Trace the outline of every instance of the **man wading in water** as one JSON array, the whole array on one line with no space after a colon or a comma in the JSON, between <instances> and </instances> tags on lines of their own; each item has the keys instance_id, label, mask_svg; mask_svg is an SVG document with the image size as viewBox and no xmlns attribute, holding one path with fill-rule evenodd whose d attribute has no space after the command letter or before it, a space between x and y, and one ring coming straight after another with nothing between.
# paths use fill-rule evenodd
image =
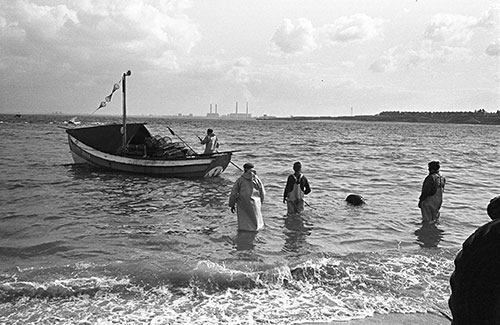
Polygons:
<instances>
[{"instance_id":1,"label":"man wading in water","mask_svg":"<svg viewBox=\"0 0 500 325\"><path fill-rule=\"evenodd\" d=\"M438 161L432 161L428 163L429 175L425 179L423 183L422 190L419 200L418 206L421 210L423 222L434 223L439 219L439 211L442 204L445 184L445 178L439 174L440 165Z\"/></svg>"},{"instance_id":2,"label":"man wading in water","mask_svg":"<svg viewBox=\"0 0 500 325\"><path fill-rule=\"evenodd\" d=\"M285 188L284 193L283 203L287 203L287 214L299 213L304 210L304 195L310 194L311 190L307 179L301 172L302 166L300 162L295 162L293 166L294 174L288 175L287 183Z\"/></svg>"},{"instance_id":3,"label":"man wading in water","mask_svg":"<svg viewBox=\"0 0 500 325\"><path fill-rule=\"evenodd\" d=\"M253 164L247 163L243 165L244 171L243 175L239 177L233 186L229 200L229 204L232 213L237 212L238 226L238 231L258 231L264 227L264 223L261 211L261 206L265 198L265 190L262 182L257 176Z\"/></svg>"}]
</instances>

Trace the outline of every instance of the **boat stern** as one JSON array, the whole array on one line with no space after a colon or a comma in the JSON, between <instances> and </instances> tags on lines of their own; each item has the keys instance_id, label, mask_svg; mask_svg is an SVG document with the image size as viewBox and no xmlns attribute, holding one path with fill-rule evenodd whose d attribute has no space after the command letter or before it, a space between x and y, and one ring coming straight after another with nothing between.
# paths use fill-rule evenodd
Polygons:
<instances>
[{"instance_id":1,"label":"boat stern","mask_svg":"<svg viewBox=\"0 0 500 325\"><path fill-rule=\"evenodd\" d=\"M216 177L220 175L224 172L231 160L232 152L223 152L225 153L215 154L216 156L215 158L208 167L204 175L204 178Z\"/></svg>"}]
</instances>

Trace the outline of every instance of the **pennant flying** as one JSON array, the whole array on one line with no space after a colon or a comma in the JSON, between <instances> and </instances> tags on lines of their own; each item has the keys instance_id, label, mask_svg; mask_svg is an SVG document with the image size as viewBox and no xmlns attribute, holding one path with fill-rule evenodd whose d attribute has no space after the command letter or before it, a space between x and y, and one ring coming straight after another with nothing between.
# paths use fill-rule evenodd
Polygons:
<instances>
[{"instance_id":1,"label":"pennant flying","mask_svg":"<svg viewBox=\"0 0 500 325\"><path fill-rule=\"evenodd\" d=\"M103 107L106 107L106 103L109 102L111 102L112 97L115 91L119 89L120 87L119 83L115 83L111 92L108 96L105 97L105 101L101 101L100 105L99 106L96 110L96 111Z\"/></svg>"}]
</instances>

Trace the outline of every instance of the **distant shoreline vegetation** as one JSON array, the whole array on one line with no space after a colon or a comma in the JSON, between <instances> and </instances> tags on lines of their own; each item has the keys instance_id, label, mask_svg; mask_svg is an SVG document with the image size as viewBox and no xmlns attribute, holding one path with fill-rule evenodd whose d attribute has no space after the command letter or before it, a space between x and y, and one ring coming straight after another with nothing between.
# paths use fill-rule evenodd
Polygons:
<instances>
[{"instance_id":1,"label":"distant shoreline vegetation","mask_svg":"<svg viewBox=\"0 0 500 325\"><path fill-rule=\"evenodd\" d=\"M469 124L500 124L500 110L494 113L489 113L482 109L473 111L455 112L411 112L389 111L385 111L375 116L381 119L386 119L390 121L392 119L410 122L429 122L446 123Z\"/></svg>"},{"instance_id":2,"label":"distant shoreline vegetation","mask_svg":"<svg viewBox=\"0 0 500 325\"><path fill-rule=\"evenodd\" d=\"M486 112L483 108L475 111L456 111L434 112L393 111L384 111L375 115L365 115L343 116L334 117L328 116L302 116L280 117L270 117L266 116L257 118L257 120L343 120L370 121L397 122L436 123L473 124L500 125L500 110L494 113Z\"/></svg>"}]
</instances>

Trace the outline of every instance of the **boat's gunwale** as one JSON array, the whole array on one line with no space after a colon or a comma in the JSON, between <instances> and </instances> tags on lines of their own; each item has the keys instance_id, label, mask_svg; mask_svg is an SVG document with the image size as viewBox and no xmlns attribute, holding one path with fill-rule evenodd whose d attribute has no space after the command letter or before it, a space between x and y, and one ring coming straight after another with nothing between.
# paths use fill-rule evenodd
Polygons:
<instances>
[{"instance_id":1,"label":"boat's gunwale","mask_svg":"<svg viewBox=\"0 0 500 325\"><path fill-rule=\"evenodd\" d=\"M117 123L110 123L112 124L95 125L91 125L81 126L73 128L66 128L66 133L78 142L92 149L102 153L117 157L124 157L134 159L157 160L165 161L168 160L174 160L197 159L201 159L209 157L231 153L238 152L239 150L224 151L208 154L201 154L197 153L185 156L186 157L139 157L120 155L113 154L102 151L91 146L86 144L77 138L72 132L74 130L79 130L84 129L89 130L95 128L105 128L109 126L117 126L121 125ZM135 122L137 123L129 123L126 125L140 125L144 126L148 124L146 123Z\"/></svg>"},{"instance_id":2,"label":"boat's gunwale","mask_svg":"<svg viewBox=\"0 0 500 325\"><path fill-rule=\"evenodd\" d=\"M209 164L216 156L222 156L233 153L231 151L216 153L209 155L203 155L187 156L184 158L170 158L166 159L141 157L135 157L116 155L103 152L85 144L69 134L68 135L69 140L83 151L91 154L97 157L108 161L112 161L118 163L124 163L133 165L148 166L156 166L154 165L164 166L166 162L177 163L181 163L181 165L192 165ZM174 167L176 164L172 164Z\"/></svg>"}]
</instances>

